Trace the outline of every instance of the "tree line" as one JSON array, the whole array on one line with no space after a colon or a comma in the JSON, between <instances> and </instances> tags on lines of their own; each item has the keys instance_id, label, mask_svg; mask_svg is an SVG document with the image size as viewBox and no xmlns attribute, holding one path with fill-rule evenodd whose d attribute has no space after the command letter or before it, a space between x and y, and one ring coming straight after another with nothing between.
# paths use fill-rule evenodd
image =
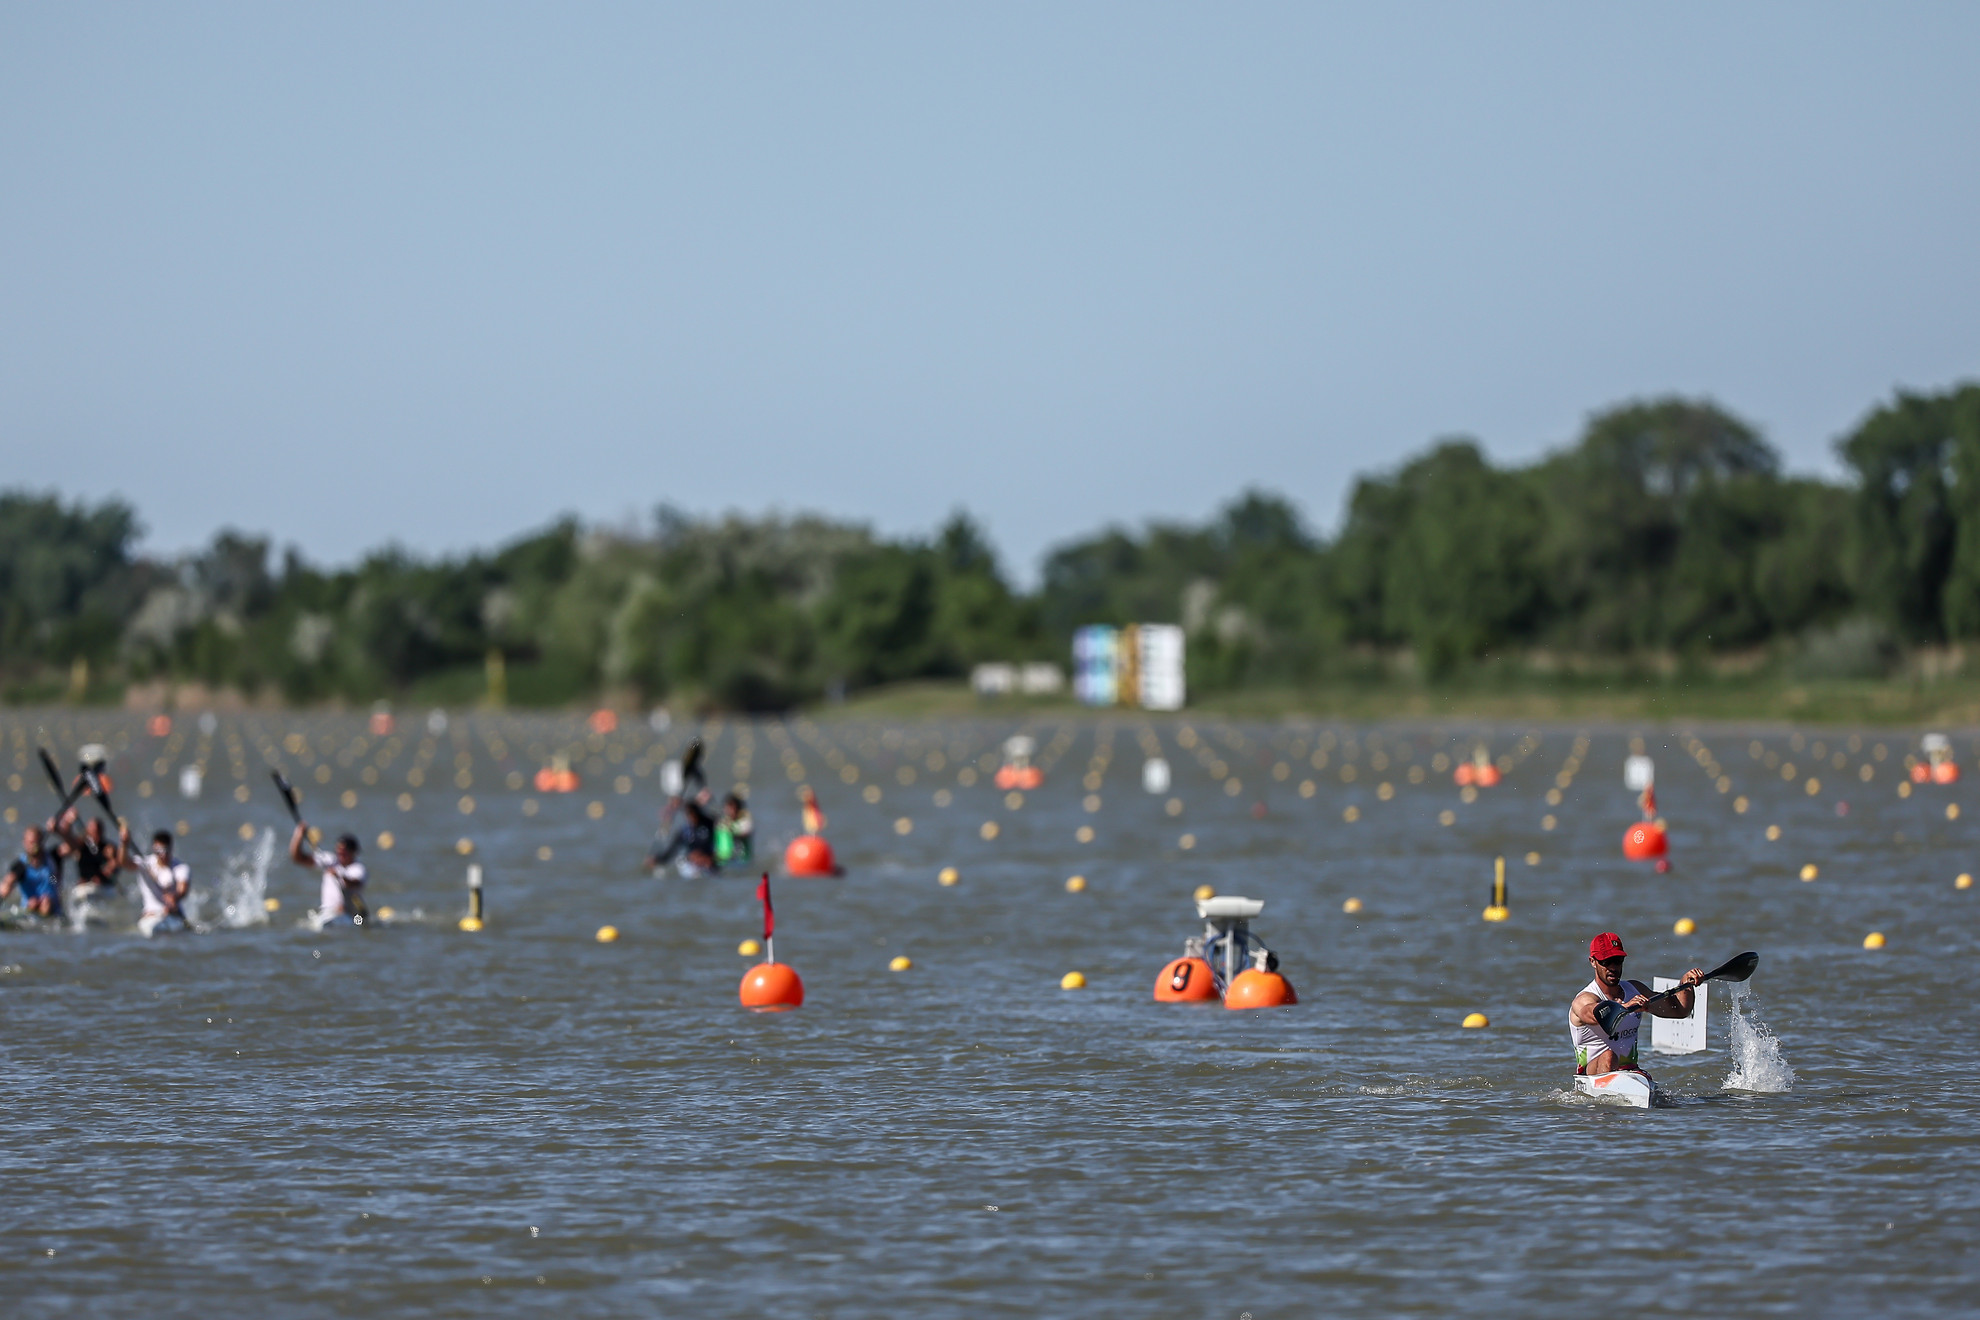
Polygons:
<instances>
[{"instance_id":1,"label":"tree line","mask_svg":"<svg viewBox=\"0 0 1980 1320\"><path fill-rule=\"evenodd\" d=\"M48 699L76 689L104 700L129 682L191 681L294 701L483 700L492 689L518 705L557 705L603 695L768 710L903 680L957 678L981 660L1066 659L1073 628L1089 622L1180 621L1188 632L1190 681L1196 691L1311 683L1403 665L1436 682L1512 657L1708 659L1754 653L1814 675L1877 676L1906 648L1980 635L1980 384L1932 394L1898 393L1836 443L1846 481L1790 476L1757 429L1711 402L1671 398L1628 403L1593 414L1576 442L1527 465L1495 466L1472 440L1443 440L1394 470L1357 479L1336 536L1318 536L1284 498L1253 489L1205 523L1112 527L1055 548L1033 593L1015 590L976 523L958 512L930 538L885 539L860 525L811 516L694 518L664 506L636 532L562 520L491 551L432 559L381 548L346 568L321 568L255 534L223 530L200 552L169 561L140 555L137 511L114 499L94 506L27 491L0 492L0 692L13 701Z\"/></svg>"}]
</instances>

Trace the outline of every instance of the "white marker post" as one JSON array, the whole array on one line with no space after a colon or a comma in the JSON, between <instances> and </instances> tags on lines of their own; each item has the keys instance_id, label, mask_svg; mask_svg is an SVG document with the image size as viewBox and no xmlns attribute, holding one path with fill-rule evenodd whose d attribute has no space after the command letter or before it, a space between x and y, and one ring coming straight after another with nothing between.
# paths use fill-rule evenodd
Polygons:
<instances>
[{"instance_id":1,"label":"white marker post","mask_svg":"<svg viewBox=\"0 0 1980 1320\"><path fill-rule=\"evenodd\" d=\"M1155 795L1166 793L1171 786L1171 773L1169 763L1163 757L1152 757L1145 760L1142 775L1142 786L1147 793Z\"/></svg>"},{"instance_id":2,"label":"white marker post","mask_svg":"<svg viewBox=\"0 0 1980 1320\"><path fill-rule=\"evenodd\" d=\"M1650 1015L1652 1052L1664 1054L1690 1054L1707 1050L1707 984L1700 984L1695 989L1695 1001L1692 1015L1683 1019L1668 1019ZM1659 993L1679 986L1678 978L1653 977L1653 989Z\"/></svg>"}]
</instances>

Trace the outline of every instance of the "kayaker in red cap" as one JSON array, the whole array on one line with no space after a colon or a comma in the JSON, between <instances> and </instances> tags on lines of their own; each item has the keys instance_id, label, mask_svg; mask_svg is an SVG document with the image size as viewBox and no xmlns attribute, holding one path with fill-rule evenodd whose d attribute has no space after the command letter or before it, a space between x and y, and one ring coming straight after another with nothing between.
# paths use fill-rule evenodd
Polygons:
<instances>
[{"instance_id":1,"label":"kayaker in red cap","mask_svg":"<svg viewBox=\"0 0 1980 1320\"><path fill-rule=\"evenodd\" d=\"M1609 1038L1596 1021L1595 1006L1605 1000L1620 1002L1628 1009L1641 1009L1651 993L1649 986L1622 977L1626 953L1618 934L1606 931L1591 939L1588 957L1595 977L1573 1000L1570 1009L1570 1033L1576 1056L1576 1073L1594 1076L1622 1069L1639 1071L1637 1048L1640 1011L1630 1011L1618 1021L1616 1038ZM1705 978L1702 969L1692 968L1683 975L1679 992L1648 1006L1653 1015L1677 1019L1689 1017L1695 1000L1691 989Z\"/></svg>"}]
</instances>

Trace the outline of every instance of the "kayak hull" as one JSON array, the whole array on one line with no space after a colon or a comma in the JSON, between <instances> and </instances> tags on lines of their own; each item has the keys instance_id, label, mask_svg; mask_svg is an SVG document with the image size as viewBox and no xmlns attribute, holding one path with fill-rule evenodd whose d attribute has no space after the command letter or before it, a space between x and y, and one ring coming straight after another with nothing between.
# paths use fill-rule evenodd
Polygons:
<instances>
[{"instance_id":1,"label":"kayak hull","mask_svg":"<svg viewBox=\"0 0 1980 1320\"><path fill-rule=\"evenodd\" d=\"M1625 1070L1592 1076L1577 1075L1575 1079L1577 1092L1608 1103L1646 1109L1653 1107L1661 1099L1661 1093L1654 1080L1647 1073Z\"/></svg>"}]
</instances>

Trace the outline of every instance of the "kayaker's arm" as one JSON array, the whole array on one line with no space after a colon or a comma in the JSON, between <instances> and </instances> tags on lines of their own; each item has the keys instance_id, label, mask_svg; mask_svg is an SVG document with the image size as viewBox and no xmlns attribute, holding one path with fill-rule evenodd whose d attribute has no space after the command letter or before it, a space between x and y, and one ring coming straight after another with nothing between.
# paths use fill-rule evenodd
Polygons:
<instances>
[{"instance_id":1,"label":"kayaker's arm","mask_svg":"<svg viewBox=\"0 0 1980 1320\"><path fill-rule=\"evenodd\" d=\"M316 865L313 857L307 849L307 826L299 820L292 834L289 852L292 861L301 866L313 869Z\"/></svg>"},{"instance_id":2,"label":"kayaker's arm","mask_svg":"<svg viewBox=\"0 0 1980 1320\"><path fill-rule=\"evenodd\" d=\"M1645 1010L1652 1015L1669 1019L1681 1019L1690 1017L1695 1003L1694 987L1704 979L1704 972L1698 968L1691 968L1681 979L1679 987L1671 991L1664 992L1664 997L1656 998L1645 1005Z\"/></svg>"}]
</instances>

